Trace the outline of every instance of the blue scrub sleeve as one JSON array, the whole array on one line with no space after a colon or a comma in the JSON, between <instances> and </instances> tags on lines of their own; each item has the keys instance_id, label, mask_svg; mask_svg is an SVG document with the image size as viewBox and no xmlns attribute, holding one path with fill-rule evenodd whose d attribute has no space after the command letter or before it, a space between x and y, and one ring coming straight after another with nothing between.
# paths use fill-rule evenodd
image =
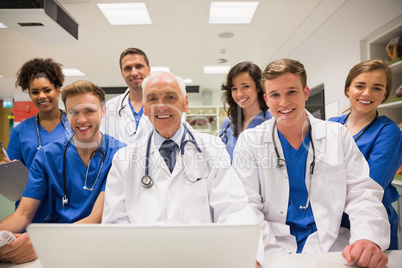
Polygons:
<instances>
[{"instance_id":1,"label":"blue scrub sleeve","mask_svg":"<svg viewBox=\"0 0 402 268\"><path fill-rule=\"evenodd\" d=\"M23 159L20 148L20 142L19 131L16 130L16 128L13 128L7 148L7 154L9 155L10 159L11 160L15 160L13 159L20 160L25 166L26 164Z\"/></svg>"},{"instance_id":2,"label":"blue scrub sleeve","mask_svg":"<svg viewBox=\"0 0 402 268\"><path fill-rule=\"evenodd\" d=\"M389 186L394 178L396 172L401 164L402 158L402 136L399 132L399 130L391 125L384 128L377 138L372 147L372 151L371 151L367 160L370 167L370 177L380 184L384 189Z\"/></svg>"},{"instance_id":3,"label":"blue scrub sleeve","mask_svg":"<svg viewBox=\"0 0 402 268\"><path fill-rule=\"evenodd\" d=\"M33 161L29 171L29 175L27 184L22 196L32 198L39 200L43 200L46 195L48 188L47 170L46 165L47 167L45 156L44 158L44 153L41 148L36 155Z\"/></svg>"}]
</instances>

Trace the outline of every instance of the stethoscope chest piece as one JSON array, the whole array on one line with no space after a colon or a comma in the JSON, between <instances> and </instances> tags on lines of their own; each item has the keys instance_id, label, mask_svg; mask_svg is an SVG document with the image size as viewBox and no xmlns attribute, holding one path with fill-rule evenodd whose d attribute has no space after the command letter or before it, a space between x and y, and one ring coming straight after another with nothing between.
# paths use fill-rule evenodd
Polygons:
<instances>
[{"instance_id":1,"label":"stethoscope chest piece","mask_svg":"<svg viewBox=\"0 0 402 268\"><path fill-rule=\"evenodd\" d=\"M148 175L144 175L141 180L141 185L145 188L150 188L152 187L154 183L153 179L149 176Z\"/></svg>"},{"instance_id":2,"label":"stethoscope chest piece","mask_svg":"<svg viewBox=\"0 0 402 268\"><path fill-rule=\"evenodd\" d=\"M277 161L277 166L278 168L282 168L286 166L286 162L285 159L281 158L278 158Z\"/></svg>"},{"instance_id":3,"label":"stethoscope chest piece","mask_svg":"<svg viewBox=\"0 0 402 268\"><path fill-rule=\"evenodd\" d=\"M65 194L62 198L62 206L65 207L68 205L68 201L69 202L67 197L66 196Z\"/></svg>"}]
</instances>

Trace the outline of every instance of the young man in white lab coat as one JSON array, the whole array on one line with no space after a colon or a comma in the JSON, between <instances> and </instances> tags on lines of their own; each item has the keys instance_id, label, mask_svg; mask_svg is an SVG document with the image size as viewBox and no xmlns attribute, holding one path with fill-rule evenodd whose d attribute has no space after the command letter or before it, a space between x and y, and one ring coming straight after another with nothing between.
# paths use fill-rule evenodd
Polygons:
<instances>
[{"instance_id":1,"label":"young man in white lab coat","mask_svg":"<svg viewBox=\"0 0 402 268\"><path fill-rule=\"evenodd\" d=\"M143 136L149 134L151 127L151 125L147 117L143 115L143 99L142 82L150 73L150 67L147 55L141 50L137 48L128 48L121 53L119 61L122 76L127 84L128 88L125 93L122 94L113 98L106 103L106 112L105 116L102 120L100 131L111 136L120 141L126 144L134 142Z\"/></svg>"},{"instance_id":2,"label":"young man in white lab coat","mask_svg":"<svg viewBox=\"0 0 402 268\"><path fill-rule=\"evenodd\" d=\"M253 129L243 132L240 136L234 152L233 165L244 185L262 228L265 252L303 253L316 252L342 251L345 259L363 267L385 267L389 259L382 250L387 249L390 241L389 224L386 211L381 202L383 194L382 188L369 177L369 167L348 131L344 126L316 119L305 110L305 102L308 98L307 76L303 66L300 62L288 59L283 59L270 62L263 73L262 79L266 101L274 118ZM349 214L351 225L350 231L341 226L342 212Z\"/></svg>"},{"instance_id":3,"label":"young man in white lab coat","mask_svg":"<svg viewBox=\"0 0 402 268\"><path fill-rule=\"evenodd\" d=\"M114 157L112 167L109 173L105 194L104 212L102 218L102 223L127 223L141 225L180 224L189 224L210 223L214 222L244 224L257 223L256 216L249 204L245 190L230 164L230 158L223 144L218 137L188 129L181 120L182 114L188 110L188 100L183 80L170 73L162 72L151 73L143 82L144 96L144 112L154 127L154 131L149 135L121 150ZM173 154L177 160L175 164L170 165L173 170L169 169L160 151L165 140L172 140L174 144ZM195 141L204 154L205 158L197 157L197 149L193 142L183 143L183 137L187 140ZM259 253L258 261L262 262L263 252L262 246ZM184 155L180 154L181 146L184 146Z\"/></svg>"}]
</instances>

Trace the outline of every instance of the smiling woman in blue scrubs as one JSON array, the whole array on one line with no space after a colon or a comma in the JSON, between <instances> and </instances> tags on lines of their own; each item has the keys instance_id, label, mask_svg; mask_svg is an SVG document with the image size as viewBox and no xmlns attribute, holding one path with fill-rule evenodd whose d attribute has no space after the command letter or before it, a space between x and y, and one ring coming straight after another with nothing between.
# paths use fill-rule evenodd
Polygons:
<instances>
[{"instance_id":1,"label":"smiling woman in blue scrubs","mask_svg":"<svg viewBox=\"0 0 402 268\"><path fill-rule=\"evenodd\" d=\"M261 84L261 70L256 64L249 62L242 62L235 65L228 73L226 83L222 85L222 90L226 91L222 95L223 102L229 106L228 111L228 117L222 124L220 135L221 140L226 144L226 148L231 158L231 163L233 160L233 151L237 142L238 137L243 130L253 128L272 117L263 96L264 95Z\"/></svg>"},{"instance_id":2,"label":"smiling woman in blue scrubs","mask_svg":"<svg viewBox=\"0 0 402 268\"><path fill-rule=\"evenodd\" d=\"M383 187L384 191L383 203L387 211L389 220L391 225L391 241L389 249L393 250L398 249L398 214L392 206L392 203L398 200L399 195L395 187L391 184L394 178L395 174L402 162L402 135L398 126L390 119L384 115L378 116L377 107L388 98L392 84L392 75L387 63L380 60L370 60L358 64L351 69L347 77L345 84L345 94L349 99L351 104L350 111L347 115L328 119L331 121L339 122L346 126L349 131L353 136L358 147L368 162L370 169L370 177ZM349 222L345 214L342 221L343 226L348 227Z\"/></svg>"},{"instance_id":3,"label":"smiling woman in blue scrubs","mask_svg":"<svg viewBox=\"0 0 402 268\"><path fill-rule=\"evenodd\" d=\"M66 117L65 113L58 108L58 98L60 94L60 89L64 81L64 76L60 65L51 59L42 59L36 58L25 63L18 72L16 84L21 87L23 91L28 90L29 96L35 106L39 110L38 114L25 120L13 128L7 150L10 159L4 159L7 161L16 159L21 161L29 169L34 158L40 147L58 139L63 138L70 134L71 130ZM32 222L42 222L46 216L45 209L41 207Z\"/></svg>"}]
</instances>

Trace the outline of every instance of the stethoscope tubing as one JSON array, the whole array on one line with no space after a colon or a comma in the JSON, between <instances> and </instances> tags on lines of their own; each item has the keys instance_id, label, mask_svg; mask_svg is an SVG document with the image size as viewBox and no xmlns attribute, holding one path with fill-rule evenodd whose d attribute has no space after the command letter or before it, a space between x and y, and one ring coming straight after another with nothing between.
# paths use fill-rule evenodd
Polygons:
<instances>
[{"instance_id":1,"label":"stethoscope tubing","mask_svg":"<svg viewBox=\"0 0 402 268\"><path fill-rule=\"evenodd\" d=\"M37 150L38 150L42 147L41 142L41 140L39 130L39 113L36 116L36 129L38 140L38 145ZM61 112L60 121L62 124L64 128L68 133L68 135L71 135L70 131L69 131L64 122L63 116L64 118L65 114L62 110Z\"/></svg>"},{"instance_id":2,"label":"stethoscope tubing","mask_svg":"<svg viewBox=\"0 0 402 268\"><path fill-rule=\"evenodd\" d=\"M104 136L101 132L102 136L100 144L100 148L95 150L91 153L88 165L86 172L85 181L83 188L85 190L93 191L94 188L100 176L101 171L106 157L106 153L103 149L104 140ZM102 160L100 168L94 183L91 188L88 188L86 184L87 184L87 178L89 170L90 165L93 158L98 151L102 154ZM73 134L69 139L65 146L63 153L63 192L62 203L63 207L67 206L69 201L67 197L67 186L66 171L66 167L65 163L66 157L67 148L74 136Z\"/></svg>"},{"instance_id":3,"label":"stethoscope tubing","mask_svg":"<svg viewBox=\"0 0 402 268\"><path fill-rule=\"evenodd\" d=\"M362 136L374 123L378 116L378 111L376 111L376 115L372 121L366 126L354 140L355 140L356 143ZM346 115L342 122L342 126L343 124L346 128L346 121L350 115L352 113L350 113Z\"/></svg>"},{"instance_id":4,"label":"stethoscope tubing","mask_svg":"<svg viewBox=\"0 0 402 268\"><path fill-rule=\"evenodd\" d=\"M312 137L312 128L310 120L308 116L306 116L306 118L308 125L308 129L310 141L311 146L313 154L313 158L311 163L309 172L310 176L307 199L306 202L305 206L300 206L299 208L303 210L307 210L309 206L310 200L310 196L312 180L312 175L314 174L315 164L316 163L315 148L314 143ZM278 149L276 143L275 134L275 130L277 123L275 119L273 124L272 131L272 139L277 159L276 167L283 169L286 165L286 161L284 158L280 157Z\"/></svg>"},{"instance_id":5,"label":"stethoscope tubing","mask_svg":"<svg viewBox=\"0 0 402 268\"><path fill-rule=\"evenodd\" d=\"M222 141L224 138L224 144L227 145L228 143L228 138L227 131L230 126L231 128L231 122L229 122L227 126L226 126L224 130L219 136L219 139L220 137ZM266 120L266 112L268 111L263 111L264 115L263 118L263 122L267 121Z\"/></svg>"},{"instance_id":6,"label":"stethoscope tubing","mask_svg":"<svg viewBox=\"0 0 402 268\"><path fill-rule=\"evenodd\" d=\"M202 155L204 161L206 161L208 165L208 175L211 171L211 168L201 149L197 143L195 138L193 134L189 131L185 124L182 124L184 128L184 132L182 138L181 137L180 156L181 162L183 170L183 172L182 172L187 180L191 182L195 182L199 181L204 178L197 178L194 180L190 180L186 174L185 170L184 172L185 166L183 157L184 153L184 148L187 143L192 143L200 154ZM145 164L145 170L144 175L141 179L141 185L145 188L151 188L155 182L149 174L149 161L151 142L153 135L153 130L152 130L148 139L146 151ZM191 139L189 140L185 140L186 133L187 135L188 133Z\"/></svg>"},{"instance_id":7,"label":"stethoscope tubing","mask_svg":"<svg viewBox=\"0 0 402 268\"><path fill-rule=\"evenodd\" d=\"M129 93L129 91L126 93L125 93L121 101L119 111L118 109L118 114L120 118L121 116L121 112L126 106L124 103L125 99L128 97Z\"/></svg>"}]
</instances>

